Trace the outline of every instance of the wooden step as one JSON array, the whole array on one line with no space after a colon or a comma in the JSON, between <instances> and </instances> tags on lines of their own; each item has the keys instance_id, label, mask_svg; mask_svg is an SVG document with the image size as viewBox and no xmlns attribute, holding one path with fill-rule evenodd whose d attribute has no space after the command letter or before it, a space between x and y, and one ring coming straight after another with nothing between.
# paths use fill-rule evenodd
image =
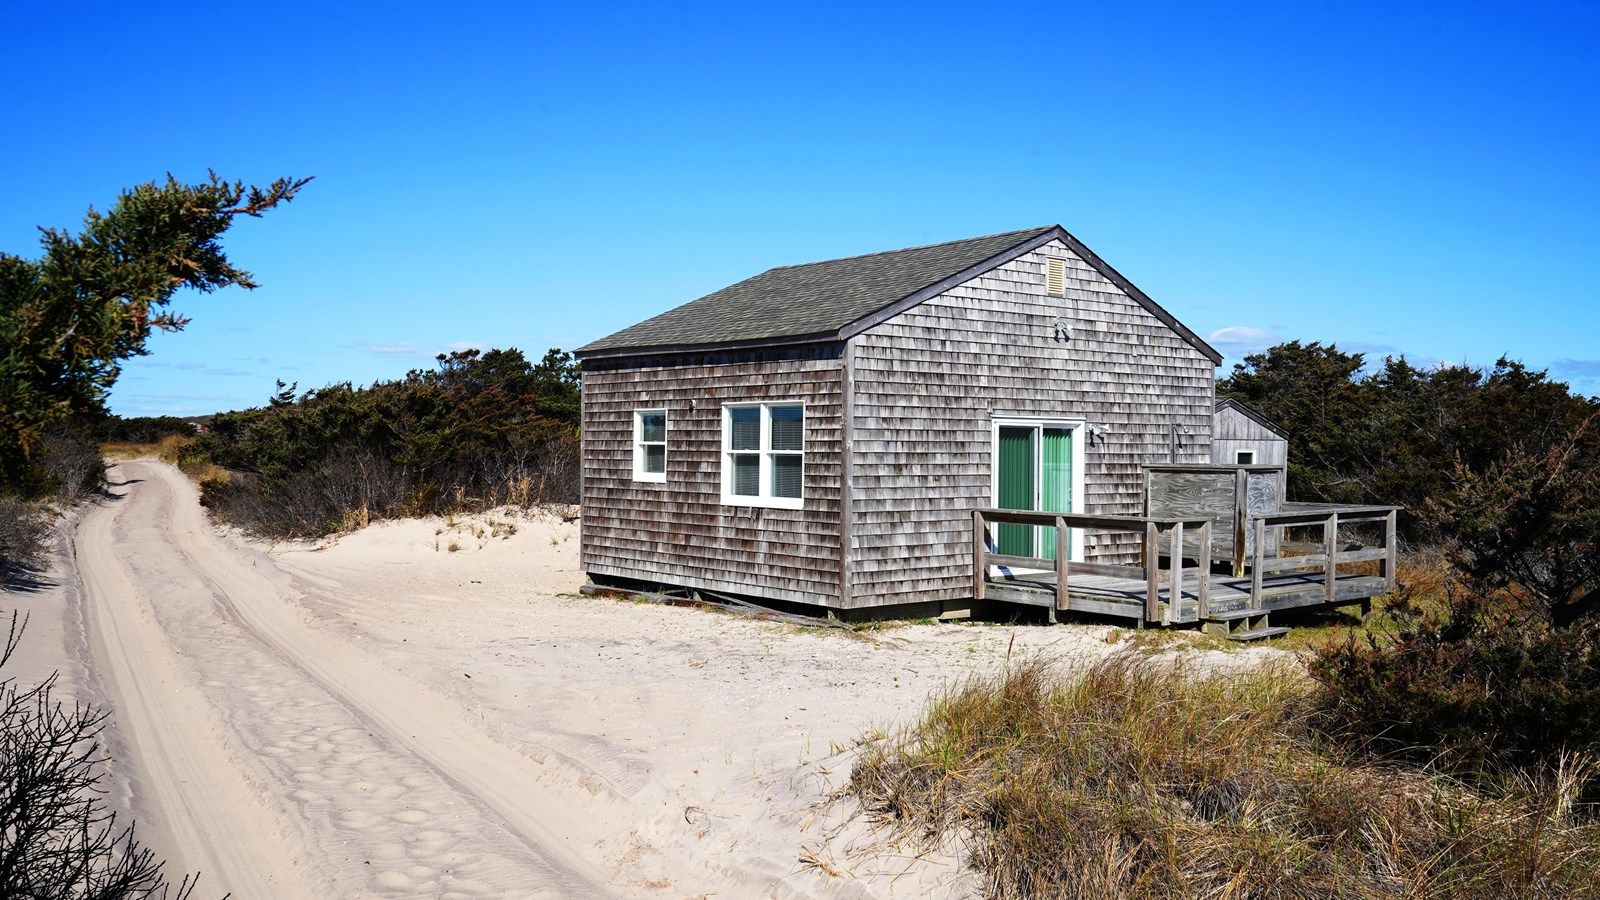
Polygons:
<instances>
[{"instance_id":1,"label":"wooden step","mask_svg":"<svg viewBox=\"0 0 1600 900\"><path fill-rule=\"evenodd\" d=\"M1270 610L1259 608L1250 608L1228 609L1219 610L1214 607L1208 612L1207 621L1227 621L1264 616L1268 614Z\"/></svg>"},{"instance_id":2,"label":"wooden step","mask_svg":"<svg viewBox=\"0 0 1600 900\"><path fill-rule=\"evenodd\" d=\"M1284 626L1268 626L1246 631L1232 632L1227 635L1227 639L1233 641L1253 641L1277 637L1288 633L1291 628Z\"/></svg>"}]
</instances>

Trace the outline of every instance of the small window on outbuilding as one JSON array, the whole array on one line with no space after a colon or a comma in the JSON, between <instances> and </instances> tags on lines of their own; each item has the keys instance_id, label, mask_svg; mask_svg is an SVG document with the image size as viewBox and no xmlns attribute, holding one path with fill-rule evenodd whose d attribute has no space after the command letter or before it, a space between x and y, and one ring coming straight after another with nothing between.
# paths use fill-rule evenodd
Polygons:
<instances>
[{"instance_id":1,"label":"small window on outbuilding","mask_svg":"<svg viewBox=\"0 0 1600 900\"><path fill-rule=\"evenodd\" d=\"M666 477L666 410L636 410L634 416L633 478L637 481L664 482Z\"/></svg>"},{"instance_id":2,"label":"small window on outbuilding","mask_svg":"<svg viewBox=\"0 0 1600 900\"><path fill-rule=\"evenodd\" d=\"M1244 465L1254 464L1254 451L1236 451L1236 463Z\"/></svg>"}]
</instances>

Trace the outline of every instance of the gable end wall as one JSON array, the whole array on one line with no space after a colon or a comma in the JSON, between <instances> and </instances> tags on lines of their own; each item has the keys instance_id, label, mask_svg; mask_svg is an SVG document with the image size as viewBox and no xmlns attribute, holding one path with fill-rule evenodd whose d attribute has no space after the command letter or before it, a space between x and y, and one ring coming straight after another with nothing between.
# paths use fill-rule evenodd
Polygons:
<instances>
[{"instance_id":1,"label":"gable end wall","mask_svg":"<svg viewBox=\"0 0 1600 900\"><path fill-rule=\"evenodd\" d=\"M853 339L854 365L851 568L852 606L872 606L924 600L958 600L972 596L971 509L992 505L990 466L993 418L1009 416L1078 419L1109 426L1109 432L1085 447L1085 513L1113 515L1142 515L1142 464L1157 462L1209 463L1215 368L1213 362L1059 242L1047 244L904 312ZM1139 539L1135 534L1089 534L1084 547L1088 560L1137 564ZM1045 295L1045 261L1052 256L1067 261L1067 297ZM1055 317L1064 316L1075 332L1070 343L1055 340ZM1175 461L1171 455L1172 425L1186 426Z\"/></svg>"},{"instance_id":2,"label":"gable end wall","mask_svg":"<svg viewBox=\"0 0 1600 900\"><path fill-rule=\"evenodd\" d=\"M1239 450L1255 453L1254 461L1258 464L1285 465L1287 460L1287 441L1255 420L1233 408L1225 407L1215 413L1213 436L1214 461L1218 463L1235 464Z\"/></svg>"}]
</instances>

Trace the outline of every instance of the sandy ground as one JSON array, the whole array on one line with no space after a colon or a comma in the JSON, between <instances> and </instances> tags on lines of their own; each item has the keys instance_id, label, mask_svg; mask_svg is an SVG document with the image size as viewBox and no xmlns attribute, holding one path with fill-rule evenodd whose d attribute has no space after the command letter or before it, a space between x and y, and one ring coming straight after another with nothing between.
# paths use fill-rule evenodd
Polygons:
<instances>
[{"instance_id":1,"label":"sandy ground","mask_svg":"<svg viewBox=\"0 0 1600 900\"><path fill-rule=\"evenodd\" d=\"M978 890L955 850L921 853L888 845L849 802L823 802L848 776L852 743L866 733L910 721L930 694L968 675L1001 668L1010 652L1084 658L1110 652L1117 633L1110 627L904 626L867 635L770 623L721 613L577 596L577 525L552 516L501 515L384 523L326 544L269 546L213 527L185 478L163 463L137 460L111 469L112 499L81 511L52 577L0 599L33 615L21 654L7 671L25 681L59 669L64 693L112 709L110 804L137 817L142 837L179 872L203 871L201 896L256 897L966 897Z\"/></svg>"}]
</instances>

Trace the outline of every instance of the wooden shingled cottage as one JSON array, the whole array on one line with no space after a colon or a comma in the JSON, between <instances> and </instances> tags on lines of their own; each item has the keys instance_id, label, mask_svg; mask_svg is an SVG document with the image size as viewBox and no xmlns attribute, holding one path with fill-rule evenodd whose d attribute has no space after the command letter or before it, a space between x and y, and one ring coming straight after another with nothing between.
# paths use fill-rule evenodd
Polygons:
<instances>
[{"instance_id":1,"label":"wooden shingled cottage","mask_svg":"<svg viewBox=\"0 0 1600 900\"><path fill-rule=\"evenodd\" d=\"M848 614L890 607L920 615L1000 601L1118 614L1154 621L1221 621L1231 603L1252 624L1263 592L1240 598L1207 575L1217 532L1257 527L1231 500L1201 489L1191 499L1175 481L1159 516L1149 509L1149 482L1234 469L1211 466L1216 351L1060 226L1052 226L770 270L583 346L583 503L581 564L596 585L689 591L791 603Z\"/></svg>"}]
</instances>

